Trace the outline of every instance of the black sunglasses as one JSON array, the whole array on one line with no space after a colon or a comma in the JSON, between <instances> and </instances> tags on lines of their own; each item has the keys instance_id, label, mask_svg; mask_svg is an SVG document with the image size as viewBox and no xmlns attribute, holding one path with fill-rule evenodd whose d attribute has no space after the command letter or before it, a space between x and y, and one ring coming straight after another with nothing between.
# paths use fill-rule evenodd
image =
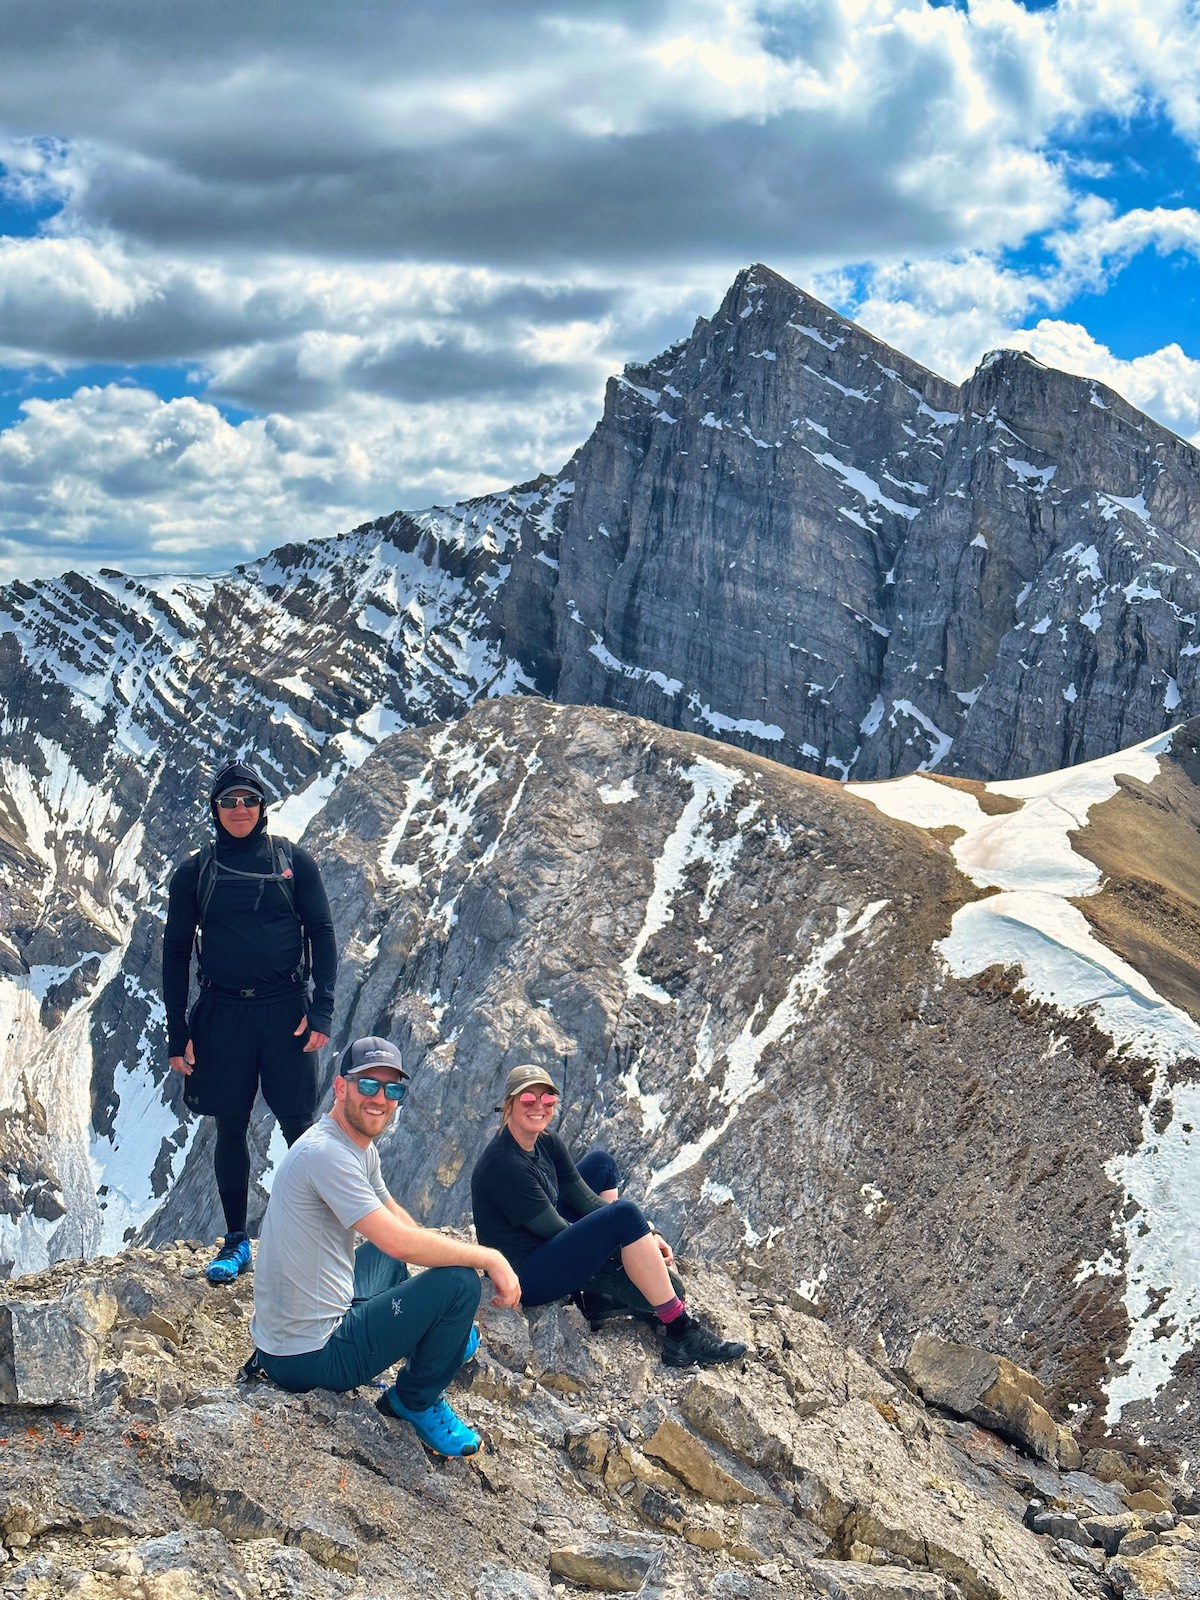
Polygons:
<instances>
[{"instance_id":1,"label":"black sunglasses","mask_svg":"<svg viewBox=\"0 0 1200 1600\"><path fill-rule=\"evenodd\" d=\"M363 1097L374 1098L382 1088L386 1100L398 1102L403 1100L407 1092L407 1084L403 1082L385 1082L369 1077L357 1077L352 1080Z\"/></svg>"},{"instance_id":2,"label":"black sunglasses","mask_svg":"<svg viewBox=\"0 0 1200 1600\"><path fill-rule=\"evenodd\" d=\"M249 809L258 809L262 804L261 798L253 795L246 795L235 794L221 796L217 801L217 805L223 810L232 810L240 806Z\"/></svg>"}]
</instances>

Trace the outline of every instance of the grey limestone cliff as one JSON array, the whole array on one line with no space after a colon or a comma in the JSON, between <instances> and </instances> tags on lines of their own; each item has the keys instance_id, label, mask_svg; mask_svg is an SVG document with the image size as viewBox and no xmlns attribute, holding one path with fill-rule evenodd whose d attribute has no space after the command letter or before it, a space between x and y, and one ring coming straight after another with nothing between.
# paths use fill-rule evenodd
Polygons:
<instances>
[{"instance_id":1,"label":"grey limestone cliff","mask_svg":"<svg viewBox=\"0 0 1200 1600\"><path fill-rule=\"evenodd\" d=\"M1017 776L1103 755L1178 721L1195 688L1200 455L1099 384L1050 370L1015 352L993 354L960 389L922 368L759 266L741 274L712 320L653 362L610 382L602 424L558 480L565 493L551 530L526 527L498 611L511 645L544 690L562 700L609 705L739 744L808 770L876 779L923 766L978 777ZM553 608L553 649L524 599L535 579Z\"/></svg>"}]
</instances>

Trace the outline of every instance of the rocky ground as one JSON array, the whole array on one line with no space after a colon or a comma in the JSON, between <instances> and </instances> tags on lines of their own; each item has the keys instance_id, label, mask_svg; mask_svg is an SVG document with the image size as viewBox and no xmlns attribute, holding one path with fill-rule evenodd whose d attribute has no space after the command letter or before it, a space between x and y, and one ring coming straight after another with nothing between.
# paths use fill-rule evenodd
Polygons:
<instances>
[{"instance_id":1,"label":"rocky ground","mask_svg":"<svg viewBox=\"0 0 1200 1600\"><path fill-rule=\"evenodd\" d=\"M1073 1594L1141 1600L1200 1592L1200 1507L1185 1484L1109 1450L1081 1457L1072 1435L1043 1408L1036 1380L996 1358L930 1337L913 1350L906 1375L845 1345L795 1292L785 1298L711 1267L689 1269L693 1301L751 1349L743 1365L691 1374L662 1368L652 1332L628 1322L592 1333L573 1307L548 1307L530 1316L484 1308L482 1347L451 1398L487 1438L486 1451L470 1461L433 1461L406 1427L378 1414L372 1390L290 1397L267 1383L241 1383L252 1283L215 1290L202 1277L209 1246L181 1243L9 1282L0 1313L0 1594L7 1600L314 1600L423 1594L478 1600L541 1600L582 1590L751 1600L780 1595L858 1600L1063 1600Z\"/></svg>"}]
</instances>

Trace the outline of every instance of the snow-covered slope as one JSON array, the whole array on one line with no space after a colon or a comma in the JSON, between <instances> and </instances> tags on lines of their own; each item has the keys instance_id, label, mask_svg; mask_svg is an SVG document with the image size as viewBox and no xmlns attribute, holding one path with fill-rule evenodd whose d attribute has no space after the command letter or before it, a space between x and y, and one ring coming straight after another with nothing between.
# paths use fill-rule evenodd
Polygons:
<instances>
[{"instance_id":1,"label":"snow-covered slope","mask_svg":"<svg viewBox=\"0 0 1200 1600\"><path fill-rule=\"evenodd\" d=\"M958 788L920 774L889 782L848 786L886 814L928 830L951 830L951 853L962 871L987 894L955 911L949 935L935 946L954 977L974 978L997 966L1008 971L1024 996L1068 1018L1080 1018L1107 1037L1116 1053L1145 1070L1141 1141L1134 1149L1114 1155L1107 1167L1120 1196L1114 1205L1112 1247L1078 1268L1077 1286L1100 1274L1124 1277L1124 1298L1132 1330L1122 1364L1108 1383L1111 1422L1132 1402L1156 1398L1200 1333L1200 1254L1195 1225L1200 1189L1200 1020L1158 993L1149 978L1098 937L1080 902L1101 892L1104 876L1085 850L1092 811L1115 798L1131 778L1151 793L1179 729L1116 755L1036 778Z\"/></svg>"}]
</instances>

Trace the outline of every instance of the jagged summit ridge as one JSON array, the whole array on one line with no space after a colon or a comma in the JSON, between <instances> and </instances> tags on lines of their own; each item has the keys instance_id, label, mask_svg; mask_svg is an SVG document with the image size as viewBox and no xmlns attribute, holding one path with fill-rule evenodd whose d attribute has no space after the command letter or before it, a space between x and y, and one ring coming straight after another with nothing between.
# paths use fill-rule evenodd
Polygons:
<instances>
[{"instance_id":1,"label":"jagged summit ridge","mask_svg":"<svg viewBox=\"0 0 1200 1600\"><path fill-rule=\"evenodd\" d=\"M881 777L922 766L986 777L1015 776L1095 757L1158 732L1185 712L1193 684L1197 573L1188 530L1200 511L1198 453L1097 383L1053 372L1018 352L993 352L960 390L758 265L739 273L717 313L660 356L611 380L600 426L563 471L497 496L375 521L341 538L289 547L216 580L62 579L3 591L4 642L53 699L66 691L92 740L136 751L145 741L138 706L145 695L175 716L188 685L199 618L217 648L237 627L228 596L275 594L260 680L323 737L322 684L289 664L329 638L328 618L351 623L346 643L364 669L335 696L351 723L374 691L403 724L454 714L480 690L473 674L485 655L495 666L481 681L634 712L834 776ZM355 600L373 591L384 546L412 557L381 589L388 626L373 631Z\"/></svg>"},{"instance_id":2,"label":"jagged summit ridge","mask_svg":"<svg viewBox=\"0 0 1200 1600\"><path fill-rule=\"evenodd\" d=\"M1200 481L1197 452L1094 383L1052 372L1011 351L988 360L961 391L920 368L771 274L764 283L753 270L740 276L717 315L667 356L610 384L604 420L572 469L578 486L564 527L556 608L560 698L606 703L763 750L799 766L843 776L886 776L921 765L983 776L1012 776L1099 755L1169 725L1191 686L1197 568L1188 540Z\"/></svg>"}]
</instances>

